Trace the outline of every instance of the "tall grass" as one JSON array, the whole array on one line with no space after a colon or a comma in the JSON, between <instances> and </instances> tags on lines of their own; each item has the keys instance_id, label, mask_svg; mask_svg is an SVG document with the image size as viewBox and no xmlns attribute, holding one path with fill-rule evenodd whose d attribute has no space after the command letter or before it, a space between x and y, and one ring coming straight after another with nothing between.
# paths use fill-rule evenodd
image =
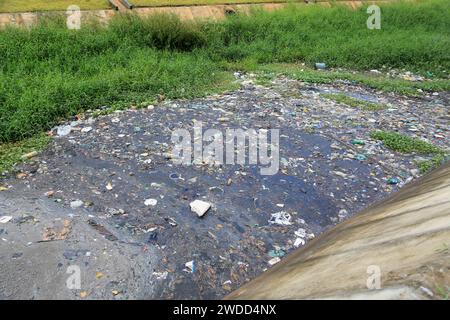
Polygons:
<instances>
[{"instance_id":1,"label":"tall grass","mask_svg":"<svg viewBox=\"0 0 450 320\"><path fill-rule=\"evenodd\" d=\"M159 29L154 20L139 20L134 17L115 20L108 28L97 25L92 25L78 31L68 30L55 21L47 22L29 30L11 28L0 32L0 124L0 141L18 140L48 128L55 124L58 120L86 109L123 102L140 102L154 99L156 94L164 93L169 98L198 96L212 89L221 79L220 70L212 60L208 58L206 52L192 51L195 47L203 44L203 37L198 31L183 29L179 19L160 19Z\"/></svg>"},{"instance_id":2,"label":"tall grass","mask_svg":"<svg viewBox=\"0 0 450 320\"><path fill-rule=\"evenodd\" d=\"M105 9L109 8L108 2L105 0L0 0L0 13L7 12L19 12L42 11L46 11L57 10L64 11L71 5L75 5L79 6L82 10L97 9Z\"/></svg>"},{"instance_id":3,"label":"tall grass","mask_svg":"<svg viewBox=\"0 0 450 320\"><path fill-rule=\"evenodd\" d=\"M10 28L0 31L0 142L15 141L49 128L60 120L83 110L121 103L138 103L150 101L163 92L167 98L194 97L216 90L223 79L223 72L231 63L253 65L263 63L304 61L308 63L323 61L329 65L357 69L368 69L386 66L444 75L450 64L450 8L447 0L427 0L416 4L404 3L382 6L382 30L367 30L366 24L367 15L364 8L354 11L337 5L326 9L314 6L291 7L271 13L255 11L251 16L237 15L221 22L182 22L172 16L156 16L144 19L131 16L118 17L107 27L93 23L85 24L80 31L67 30L64 20L44 21L30 30Z\"/></svg>"},{"instance_id":4,"label":"tall grass","mask_svg":"<svg viewBox=\"0 0 450 320\"><path fill-rule=\"evenodd\" d=\"M300 7L300 9L291 8L270 13L260 11L249 17L232 17L223 23L211 26L208 33L215 53L224 59L231 60L251 59L259 63L276 62L290 62L300 60L310 63L324 60L329 66L362 69L377 68L383 66L402 68L418 71L430 70L436 72L447 70L450 63L450 1L433 1L403 2L381 6L381 30L370 30L365 26L368 15L366 5L355 11L340 5L327 9L317 6Z\"/></svg>"}]
</instances>

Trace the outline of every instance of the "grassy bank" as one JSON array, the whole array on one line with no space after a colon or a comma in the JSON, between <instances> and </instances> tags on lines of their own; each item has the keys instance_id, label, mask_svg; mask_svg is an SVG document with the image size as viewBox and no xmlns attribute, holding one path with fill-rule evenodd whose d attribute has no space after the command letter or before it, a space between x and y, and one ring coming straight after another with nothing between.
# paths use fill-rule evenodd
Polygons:
<instances>
[{"instance_id":1,"label":"grassy bank","mask_svg":"<svg viewBox=\"0 0 450 320\"><path fill-rule=\"evenodd\" d=\"M65 11L70 5L75 5L79 6L81 10L102 9L110 8L106 0L40 0L0 0L0 13L9 12L20 12L43 11L60 10Z\"/></svg>"},{"instance_id":2,"label":"grassy bank","mask_svg":"<svg viewBox=\"0 0 450 320\"><path fill-rule=\"evenodd\" d=\"M48 129L59 121L84 110L121 104L137 104L153 101L157 95L163 94L168 98L189 98L223 90L230 85L229 71L240 69L252 70L275 66L280 70L283 65L302 61L311 66L314 62L323 61L329 66L360 70L385 67L402 68L436 78L445 77L450 64L450 32L449 5L446 0L430 0L415 4L401 3L382 7L382 30L370 30L366 28L367 14L364 7L356 11L339 6L325 9L317 6L290 8L271 13L257 12L250 16L236 16L218 23L204 22L200 23L182 22L173 17L157 16L147 19L132 17L118 17L107 27L86 23L80 31L66 30L65 20L44 22L30 30L11 28L0 31L0 142L18 141ZM394 91L416 91L416 86L426 89L449 90L449 80L439 80L410 83L404 81L392 82L348 73L348 77L360 77L360 81ZM342 73L293 72L292 75L312 81L330 81L343 77Z\"/></svg>"},{"instance_id":3,"label":"grassy bank","mask_svg":"<svg viewBox=\"0 0 450 320\"><path fill-rule=\"evenodd\" d=\"M110 7L107 0L0 0L0 13L12 12L28 12L39 11L66 10L71 5L77 5L83 10L109 9ZM158 6L168 6L191 5L203 5L226 4L253 3L276 2L289 2L289 0L131 0L129 2L137 7Z\"/></svg>"},{"instance_id":4,"label":"grassy bank","mask_svg":"<svg viewBox=\"0 0 450 320\"><path fill-rule=\"evenodd\" d=\"M132 0L131 3L137 7L160 6L168 6L191 5L205 5L226 4L254 3L285 2L293 2L296 0L236 0Z\"/></svg>"}]
</instances>

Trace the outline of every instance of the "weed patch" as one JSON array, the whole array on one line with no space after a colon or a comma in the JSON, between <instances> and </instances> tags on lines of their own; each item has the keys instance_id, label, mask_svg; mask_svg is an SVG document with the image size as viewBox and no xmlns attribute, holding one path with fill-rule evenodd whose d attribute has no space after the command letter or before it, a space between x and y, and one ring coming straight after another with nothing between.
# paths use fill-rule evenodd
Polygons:
<instances>
[{"instance_id":1,"label":"weed patch","mask_svg":"<svg viewBox=\"0 0 450 320\"><path fill-rule=\"evenodd\" d=\"M382 141L387 147L394 151L402 153L409 153L428 154L443 153L443 150L425 141L416 138L412 138L405 135L394 132L384 131L375 131L370 133L370 137L373 139Z\"/></svg>"},{"instance_id":2,"label":"weed patch","mask_svg":"<svg viewBox=\"0 0 450 320\"><path fill-rule=\"evenodd\" d=\"M341 93L337 94L321 94L326 98L332 100L339 103L347 105L353 108L359 108L370 111L376 111L381 110L386 108L386 106L381 104L373 103L353 98Z\"/></svg>"},{"instance_id":3,"label":"weed patch","mask_svg":"<svg viewBox=\"0 0 450 320\"><path fill-rule=\"evenodd\" d=\"M38 152L44 149L47 145L50 140L49 137L42 133L34 137L26 139L22 141L13 143L0 144L0 175L5 172L10 170L14 165L19 163L23 161L22 156L26 154L34 151Z\"/></svg>"},{"instance_id":4,"label":"weed patch","mask_svg":"<svg viewBox=\"0 0 450 320\"><path fill-rule=\"evenodd\" d=\"M417 166L419 169L421 173L425 173L439 166L448 160L448 157L444 156L446 155L442 153L436 155L432 158L428 160L418 161Z\"/></svg>"}]
</instances>

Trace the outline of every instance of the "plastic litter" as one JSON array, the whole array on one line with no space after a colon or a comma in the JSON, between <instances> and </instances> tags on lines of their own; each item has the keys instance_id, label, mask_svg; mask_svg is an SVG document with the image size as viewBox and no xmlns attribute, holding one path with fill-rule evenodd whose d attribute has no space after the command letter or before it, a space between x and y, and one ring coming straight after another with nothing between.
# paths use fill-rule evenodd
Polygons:
<instances>
[{"instance_id":1,"label":"plastic litter","mask_svg":"<svg viewBox=\"0 0 450 320\"><path fill-rule=\"evenodd\" d=\"M271 259L268 261L268 264L272 266L276 264L282 260L278 257L275 257Z\"/></svg>"},{"instance_id":2,"label":"plastic litter","mask_svg":"<svg viewBox=\"0 0 450 320\"><path fill-rule=\"evenodd\" d=\"M153 275L157 278L155 279L161 280L165 280L167 278L168 274L168 272L166 271L162 272L153 272Z\"/></svg>"},{"instance_id":3,"label":"plastic litter","mask_svg":"<svg viewBox=\"0 0 450 320\"><path fill-rule=\"evenodd\" d=\"M4 223L3 224L8 222L14 217L10 216L4 216L0 217L0 223Z\"/></svg>"},{"instance_id":4,"label":"plastic litter","mask_svg":"<svg viewBox=\"0 0 450 320\"><path fill-rule=\"evenodd\" d=\"M22 161L23 160L30 159L38 155L38 152L37 151L33 151L31 152L30 152L21 156Z\"/></svg>"},{"instance_id":5,"label":"plastic litter","mask_svg":"<svg viewBox=\"0 0 450 320\"><path fill-rule=\"evenodd\" d=\"M84 205L83 201L79 200L74 200L76 201L72 201L70 204L70 207L73 209L81 208L80 207Z\"/></svg>"},{"instance_id":6,"label":"plastic litter","mask_svg":"<svg viewBox=\"0 0 450 320\"><path fill-rule=\"evenodd\" d=\"M352 139L351 142L351 144L356 145L365 145L365 142L363 140L357 139Z\"/></svg>"},{"instance_id":7,"label":"plastic litter","mask_svg":"<svg viewBox=\"0 0 450 320\"><path fill-rule=\"evenodd\" d=\"M356 157L356 159L360 161L364 161L367 160L367 156L366 156L363 154L357 154Z\"/></svg>"},{"instance_id":8,"label":"plastic litter","mask_svg":"<svg viewBox=\"0 0 450 320\"><path fill-rule=\"evenodd\" d=\"M293 233L298 237L303 238L305 238L307 235L306 230L302 228L299 228L298 230Z\"/></svg>"},{"instance_id":9,"label":"plastic litter","mask_svg":"<svg viewBox=\"0 0 450 320\"><path fill-rule=\"evenodd\" d=\"M201 217L211 208L211 204L207 202L199 200L196 200L190 203L190 205L191 211L197 214L199 216L197 217Z\"/></svg>"},{"instance_id":10,"label":"plastic litter","mask_svg":"<svg viewBox=\"0 0 450 320\"><path fill-rule=\"evenodd\" d=\"M295 243L294 241L294 246L297 247L305 245L305 240L301 238L296 238Z\"/></svg>"},{"instance_id":11,"label":"plastic litter","mask_svg":"<svg viewBox=\"0 0 450 320\"><path fill-rule=\"evenodd\" d=\"M155 199L146 199L144 203L147 206L156 206L157 202L157 200Z\"/></svg>"},{"instance_id":12,"label":"plastic litter","mask_svg":"<svg viewBox=\"0 0 450 320\"><path fill-rule=\"evenodd\" d=\"M274 257L283 257L286 253L282 250L270 250L268 253L269 256L273 258Z\"/></svg>"},{"instance_id":13,"label":"plastic litter","mask_svg":"<svg viewBox=\"0 0 450 320\"><path fill-rule=\"evenodd\" d=\"M72 127L69 125L65 125L57 127L57 135L61 137L70 134Z\"/></svg>"},{"instance_id":14,"label":"plastic litter","mask_svg":"<svg viewBox=\"0 0 450 320\"><path fill-rule=\"evenodd\" d=\"M268 221L269 223L283 225L290 225L292 224L290 220L291 220L291 215L288 213L284 211L280 211L272 214L270 219Z\"/></svg>"},{"instance_id":15,"label":"plastic litter","mask_svg":"<svg viewBox=\"0 0 450 320\"><path fill-rule=\"evenodd\" d=\"M395 185L401 182L400 181L398 178L389 178L387 181L387 183L391 185Z\"/></svg>"},{"instance_id":16,"label":"plastic litter","mask_svg":"<svg viewBox=\"0 0 450 320\"><path fill-rule=\"evenodd\" d=\"M319 63L315 63L315 68L318 70L322 70L326 69L326 65L325 63L317 62Z\"/></svg>"},{"instance_id":17,"label":"plastic litter","mask_svg":"<svg viewBox=\"0 0 450 320\"><path fill-rule=\"evenodd\" d=\"M189 273L194 273L195 271L195 264L194 260L192 260L190 261L185 263L185 269L182 270Z\"/></svg>"}]
</instances>

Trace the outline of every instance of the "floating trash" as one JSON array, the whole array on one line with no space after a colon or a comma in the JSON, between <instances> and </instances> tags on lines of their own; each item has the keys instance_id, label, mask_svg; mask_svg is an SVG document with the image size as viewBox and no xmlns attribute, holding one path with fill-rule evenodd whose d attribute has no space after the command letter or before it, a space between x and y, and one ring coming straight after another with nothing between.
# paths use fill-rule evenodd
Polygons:
<instances>
[{"instance_id":1,"label":"floating trash","mask_svg":"<svg viewBox=\"0 0 450 320\"><path fill-rule=\"evenodd\" d=\"M168 274L168 272L166 271L162 272L153 272L153 276L155 276L157 280L165 280L167 278Z\"/></svg>"},{"instance_id":2,"label":"floating trash","mask_svg":"<svg viewBox=\"0 0 450 320\"><path fill-rule=\"evenodd\" d=\"M201 217L211 208L211 204L207 202L199 200L196 200L190 203L190 207L191 211L197 214L199 216L197 217Z\"/></svg>"},{"instance_id":3,"label":"floating trash","mask_svg":"<svg viewBox=\"0 0 450 320\"><path fill-rule=\"evenodd\" d=\"M195 264L194 260L190 261L185 263L185 268L182 270L189 273L194 273L195 271Z\"/></svg>"},{"instance_id":4,"label":"floating trash","mask_svg":"<svg viewBox=\"0 0 450 320\"><path fill-rule=\"evenodd\" d=\"M357 139L353 139L352 141L351 139L351 144L356 145L365 145L365 142L363 140Z\"/></svg>"},{"instance_id":5,"label":"floating trash","mask_svg":"<svg viewBox=\"0 0 450 320\"><path fill-rule=\"evenodd\" d=\"M276 257L283 257L286 253L282 250L270 250L268 253L269 256L273 258Z\"/></svg>"},{"instance_id":6,"label":"floating trash","mask_svg":"<svg viewBox=\"0 0 450 320\"><path fill-rule=\"evenodd\" d=\"M295 243L294 241L294 246L297 247L305 245L305 240L301 238L296 238Z\"/></svg>"},{"instance_id":7,"label":"floating trash","mask_svg":"<svg viewBox=\"0 0 450 320\"><path fill-rule=\"evenodd\" d=\"M367 156L363 154L357 154L356 157L356 159L360 161L364 161L367 160Z\"/></svg>"},{"instance_id":8,"label":"floating trash","mask_svg":"<svg viewBox=\"0 0 450 320\"><path fill-rule=\"evenodd\" d=\"M0 217L0 223L3 223L4 224L10 221L13 217L11 216L4 216Z\"/></svg>"},{"instance_id":9,"label":"floating trash","mask_svg":"<svg viewBox=\"0 0 450 320\"><path fill-rule=\"evenodd\" d=\"M293 233L298 237L303 238L305 238L307 235L306 230L302 228L299 228L298 230Z\"/></svg>"},{"instance_id":10,"label":"floating trash","mask_svg":"<svg viewBox=\"0 0 450 320\"><path fill-rule=\"evenodd\" d=\"M272 266L276 264L282 260L278 257L275 257L268 261L268 264Z\"/></svg>"},{"instance_id":11,"label":"floating trash","mask_svg":"<svg viewBox=\"0 0 450 320\"><path fill-rule=\"evenodd\" d=\"M144 203L146 207L147 206L156 206L157 202L157 200L155 199L146 199Z\"/></svg>"},{"instance_id":12,"label":"floating trash","mask_svg":"<svg viewBox=\"0 0 450 320\"><path fill-rule=\"evenodd\" d=\"M169 176L170 179L176 180L180 178L179 174L175 173L171 173Z\"/></svg>"},{"instance_id":13,"label":"floating trash","mask_svg":"<svg viewBox=\"0 0 450 320\"><path fill-rule=\"evenodd\" d=\"M271 217L268 221L269 223L283 225L289 225L293 224L289 221L291 220L291 215L288 213L284 211L279 211L281 212L277 212L271 215Z\"/></svg>"},{"instance_id":14,"label":"floating trash","mask_svg":"<svg viewBox=\"0 0 450 320\"><path fill-rule=\"evenodd\" d=\"M389 178L387 181L387 183L391 185L395 185L401 182L400 181L398 178Z\"/></svg>"},{"instance_id":15,"label":"floating trash","mask_svg":"<svg viewBox=\"0 0 450 320\"><path fill-rule=\"evenodd\" d=\"M156 231L152 231L149 235L147 242L152 244L156 244L158 239L158 233Z\"/></svg>"}]
</instances>

